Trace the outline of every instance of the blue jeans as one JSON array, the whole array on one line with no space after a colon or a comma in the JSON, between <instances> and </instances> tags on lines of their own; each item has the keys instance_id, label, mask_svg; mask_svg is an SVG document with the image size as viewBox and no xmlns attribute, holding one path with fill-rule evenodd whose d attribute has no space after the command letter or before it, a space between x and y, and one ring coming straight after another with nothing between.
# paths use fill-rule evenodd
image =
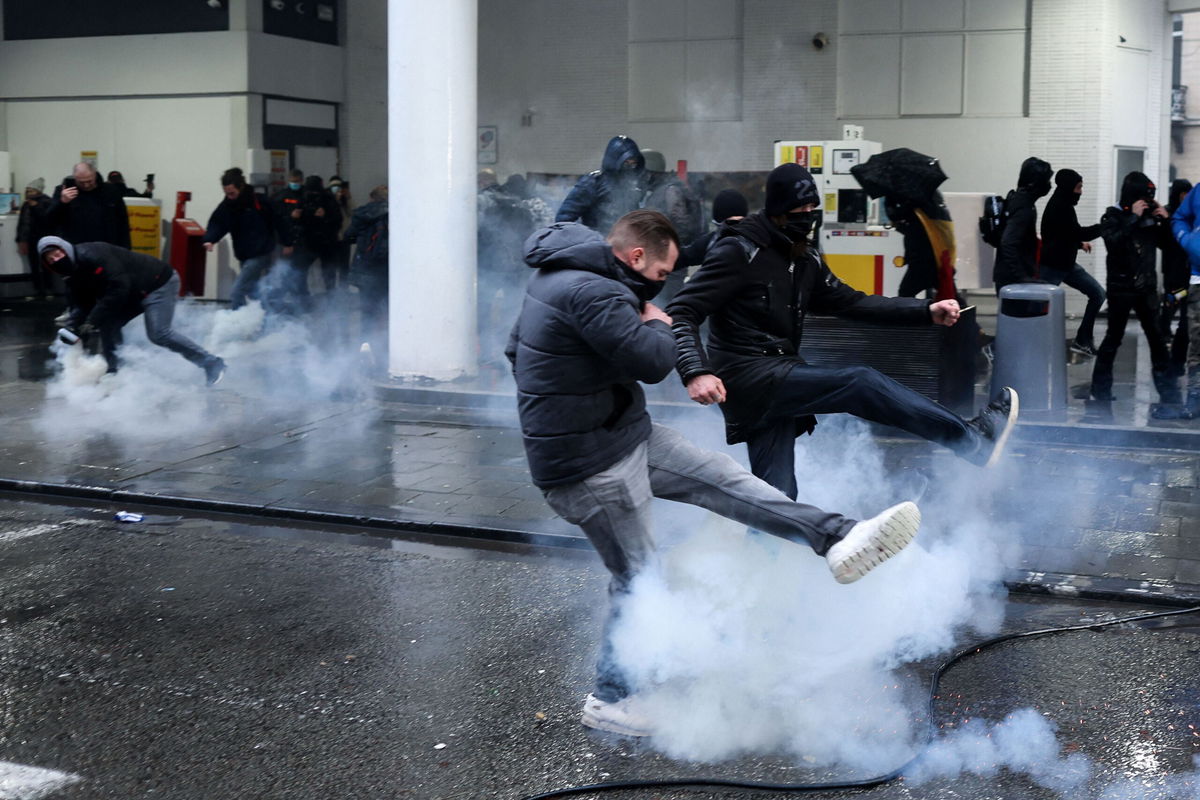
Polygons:
<instances>
[{"instance_id":1,"label":"blue jeans","mask_svg":"<svg viewBox=\"0 0 1200 800\"><path fill-rule=\"evenodd\" d=\"M812 414L848 413L869 421L901 429L942 445L969 459L980 447L979 435L961 418L948 409L872 368L863 366L819 367L798 362L774 387L770 404L761 424L746 440L752 472L793 499L797 494L794 462L795 456L796 418Z\"/></svg>"},{"instance_id":2,"label":"blue jeans","mask_svg":"<svg viewBox=\"0 0 1200 800\"><path fill-rule=\"evenodd\" d=\"M653 496L692 504L782 538L808 546L822 555L855 524L855 520L794 502L741 467L730 456L700 449L671 428L654 424L649 439L616 464L579 482L542 490L548 505L567 521L580 527L598 552L612 576L609 586L610 605L597 670L595 697L612 703L630 694L633 689L614 658L610 637L633 578L656 559L654 541L650 529L650 506Z\"/></svg>"},{"instance_id":3,"label":"blue jeans","mask_svg":"<svg viewBox=\"0 0 1200 800\"><path fill-rule=\"evenodd\" d=\"M231 292L231 308L236 309L245 305L248 299L258 299L258 285L263 275L270 266L272 254L268 253L241 261L241 268Z\"/></svg>"},{"instance_id":4,"label":"blue jeans","mask_svg":"<svg viewBox=\"0 0 1200 800\"><path fill-rule=\"evenodd\" d=\"M1105 289L1077 262L1070 270L1062 270L1042 265L1040 269L1041 278L1055 285L1065 284L1083 293L1087 298L1087 303L1083 317L1074 339L1078 344L1094 345L1094 324L1099 311L1106 299Z\"/></svg>"}]
</instances>

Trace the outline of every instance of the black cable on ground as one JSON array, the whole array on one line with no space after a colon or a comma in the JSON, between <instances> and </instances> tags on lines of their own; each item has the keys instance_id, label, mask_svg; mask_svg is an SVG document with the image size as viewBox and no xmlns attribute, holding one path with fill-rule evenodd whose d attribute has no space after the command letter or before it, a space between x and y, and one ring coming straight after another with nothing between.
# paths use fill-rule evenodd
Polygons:
<instances>
[{"instance_id":1,"label":"black cable on ground","mask_svg":"<svg viewBox=\"0 0 1200 800\"><path fill-rule=\"evenodd\" d=\"M872 788L895 780L917 761L935 737L934 716L938 688L943 674L960 661L998 644L1014 640L1082 630L1096 630L1117 625L1200 612L1200 606L1138 615L1099 622L1007 634L989 639L954 654L938 667L931 678L927 710L929 722L925 740L916 754L902 765L886 774L859 780L809 784L795 784L743 781L701 777L651 780L616 781L564 788L526 797L522 800L547 800L581 794L623 790L692 787L717 787L764 791L804 793Z\"/></svg>"}]
</instances>

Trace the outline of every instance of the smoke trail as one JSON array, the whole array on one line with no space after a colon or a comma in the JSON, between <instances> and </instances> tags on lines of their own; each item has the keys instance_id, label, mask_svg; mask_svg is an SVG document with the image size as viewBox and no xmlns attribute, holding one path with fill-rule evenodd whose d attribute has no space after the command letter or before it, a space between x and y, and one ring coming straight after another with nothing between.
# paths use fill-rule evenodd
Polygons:
<instances>
[{"instance_id":1,"label":"smoke trail","mask_svg":"<svg viewBox=\"0 0 1200 800\"><path fill-rule=\"evenodd\" d=\"M331 297L321 296L314 312L297 317L266 314L258 301L234 310L188 301L178 303L173 327L227 361L228 370L222 383L211 389L204 387L204 372L171 351L149 343L140 317L123 328L124 343L118 350L120 369L116 374L107 374L104 358L86 354L80 346L56 343L50 348L61 370L47 383L47 402L39 422L39 431L52 441L73 441L92 434L109 434L119 442L137 442L210 434L214 439L232 432L240 424L253 424L279 414L304 419L339 400L352 399L366 390L344 300L337 292Z\"/></svg>"}]
</instances>

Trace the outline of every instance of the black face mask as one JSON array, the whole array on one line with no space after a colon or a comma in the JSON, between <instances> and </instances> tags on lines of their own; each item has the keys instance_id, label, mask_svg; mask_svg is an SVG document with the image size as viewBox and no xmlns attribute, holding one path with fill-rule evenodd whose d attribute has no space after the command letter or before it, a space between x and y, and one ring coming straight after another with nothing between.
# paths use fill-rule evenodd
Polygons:
<instances>
[{"instance_id":1,"label":"black face mask","mask_svg":"<svg viewBox=\"0 0 1200 800\"><path fill-rule=\"evenodd\" d=\"M808 238L812 231L816 220L816 213L812 211L790 213L786 214L786 220L781 229L785 236L795 244L807 244Z\"/></svg>"},{"instance_id":2,"label":"black face mask","mask_svg":"<svg viewBox=\"0 0 1200 800\"><path fill-rule=\"evenodd\" d=\"M1078 205L1081 198L1081 193L1071 192L1069 196L1071 205Z\"/></svg>"}]
</instances>

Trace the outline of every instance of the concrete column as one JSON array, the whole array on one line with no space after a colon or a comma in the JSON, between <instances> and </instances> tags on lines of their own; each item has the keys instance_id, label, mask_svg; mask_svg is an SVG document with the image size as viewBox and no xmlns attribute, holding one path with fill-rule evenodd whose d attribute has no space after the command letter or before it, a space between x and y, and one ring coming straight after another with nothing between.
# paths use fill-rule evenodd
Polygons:
<instances>
[{"instance_id":1,"label":"concrete column","mask_svg":"<svg viewBox=\"0 0 1200 800\"><path fill-rule=\"evenodd\" d=\"M388 0L389 272L389 372L396 378L426 377L444 381L474 373L476 361L475 281L476 267L477 0L430 3L425 0Z\"/></svg>"}]
</instances>

